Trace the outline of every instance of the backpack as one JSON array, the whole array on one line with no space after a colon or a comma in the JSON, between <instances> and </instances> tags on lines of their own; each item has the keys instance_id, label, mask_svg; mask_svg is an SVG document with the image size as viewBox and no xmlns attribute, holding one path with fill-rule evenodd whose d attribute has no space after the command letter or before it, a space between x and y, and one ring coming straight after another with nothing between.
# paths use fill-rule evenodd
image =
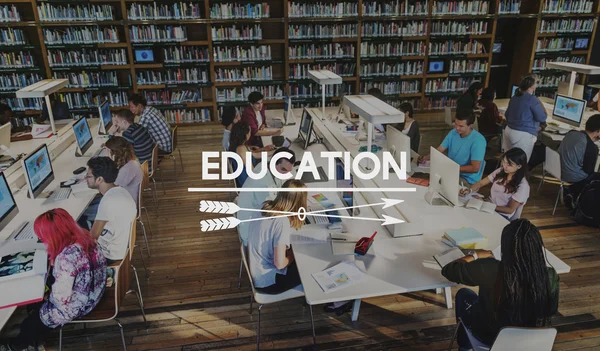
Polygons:
<instances>
[{"instance_id":1,"label":"backpack","mask_svg":"<svg viewBox=\"0 0 600 351\"><path fill-rule=\"evenodd\" d=\"M576 222L583 225L593 227L600 227L600 180L595 180L585 186L577 198L572 214Z\"/></svg>"}]
</instances>

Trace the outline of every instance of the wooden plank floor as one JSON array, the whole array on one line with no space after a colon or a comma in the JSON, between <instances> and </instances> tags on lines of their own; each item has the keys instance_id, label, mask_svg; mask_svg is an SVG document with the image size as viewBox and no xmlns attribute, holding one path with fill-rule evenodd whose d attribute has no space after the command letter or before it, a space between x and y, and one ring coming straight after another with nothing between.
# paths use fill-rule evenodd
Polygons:
<instances>
[{"instance_id":1,"label":"wooden plank floor","mask_svg":"<svg viewBox=\"0 0 600 351\"><path fill-rule=\"evenodd\" d=\"M148 324L144 324L134 296L126 296L120 319L124 327L128 350L255 350L256 304L253 315L248 313L250 297L247 275L243 279L242 289L236 287L240 260L238 238L233 230L201 234L198 223L203 217L196 209L201 199L229 201L228 193L199 194L186 192L188 187L229 186L225 181L201 181L201 152L220 150L222 127L181 128L180 147L183 155L185 170L178 183L170 179L165 182L166 194L162 193L159 183L160 211L156 211L148 200L153 236L149 238L152 258L145 257L150 277L144 280L144 271L137 251L134 262L140 274ZM572 267L571 273L561 276L559 315L553 320L559 332L554 350L599 350L600 344L600 230L576 225L561 206L553 217L551 213L558 186L550 184L542 187L541 195L533 194L525 208L524 217L529 218L541 229L548 248ZM321 306L314 306L318 350L446 350L454 328L454 310L445 309L443 297L431 291L369 299L362 302L359 321L352 323L348 315L340 317L323 313ZM262 349L293 350L310 348L312 342L308 307L299 299L264 307L262 317ZM112 322L87 326L85 333L81 326L65 328L63 349L68 350L121 350L121 342L118 327ZM426 150L429 144L438 144L442 133L434 128L427 131L421 148ZM23 316L20 310L3 332L3 337L14 335ZM58 350L58 333L52 333L45 350ZM172 163L164 162L161 166L165 179L173 178ZM535 179L531 188L538 187Z\"/></svg>"}]
</instances>

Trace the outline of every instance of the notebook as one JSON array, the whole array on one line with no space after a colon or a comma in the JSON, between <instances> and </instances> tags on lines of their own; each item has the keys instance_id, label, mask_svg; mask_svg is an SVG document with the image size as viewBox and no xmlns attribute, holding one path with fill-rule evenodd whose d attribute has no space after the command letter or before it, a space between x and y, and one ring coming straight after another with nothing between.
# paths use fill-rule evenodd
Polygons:
<instances>
[{"instance_id":1,"label":"notebook","mask_svg":"<svg viewBox=\"0 0 600 351\"><path fill-rule=\"evenodd\" d=\"M489 213L491 214L495 212L496 206L495 204L478 199L474 198L470 198L472 199L469 199L465 206L465 208L470 209L475 209L479 211Z\"/></svg>"},{"instance_id":2,"label":"notebook","mask_svg":"<svg viewBox=\"0 0 600 351\"><path fill-rule=\"evenodd\" d=\"M438 254L433 256L434 260L439 264L440 268L442 268L449 263L454 261L465 256L461 249L457 247L453 247Z\"/></svg>"},{"instance_id":3,"label":"notebook","mask_svg":"<svg viewBox=\"0 0 600 351\"><path fill-rule=\"evenodd\" d=\"M478 249L485 245L488 239L476 230L472 228L462 228L458 229L450 230L446 231L442 238L442 242L450 246L458 246L464 249Z\"/></svg>"},{"instance_id":4,"label":"notebook","mask_svg":"<svg viewBox=\"0 0 600 351\"><path fill-rule=\"evenodd\" d=\"M45 250L35 250L16 253L2 257L0 261L0 270L1 274L0 283L0 309L15 306L25 305L41 301L44 295L45 283L47 268L47 254Z\"/></svg>"}]
</instances>

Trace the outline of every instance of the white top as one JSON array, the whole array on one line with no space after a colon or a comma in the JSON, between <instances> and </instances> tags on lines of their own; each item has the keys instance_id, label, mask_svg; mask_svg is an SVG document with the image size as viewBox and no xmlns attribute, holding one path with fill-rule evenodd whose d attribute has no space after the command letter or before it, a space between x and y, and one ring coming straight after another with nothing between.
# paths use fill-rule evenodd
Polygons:
<instances>
[{"instance_id":1,"label":"white top","mask_svg":"<svg viewBox=\"0 0 600 351\"><path fill-rule=\"evenodd\" d=\"M546 65L547 68L559 69L567 71L574 71L578 73L596 75L600 74L600 67L582 64L567 62L547 62Z\"/></svg>"},{"instance_id":2,"label":"white top","mask_svg":"<svg viewBox=\"0 0 600 351\"><path fill-rule=\"evenodd\" d=\"M291 229L288 217L273 218L273 219L250 222L249 230L253 234L248 237L248 248L250 271L255 287L262 288L275 284L276 280L276 274L286 275L287 271L287 267L280 270L275 267L274 260L275 246L284 245L288 248L290 247L290 241Z\"/></svg>"},{"instance_id":3,"label":"white top","mask_svg":"<svg viewBox=\"0 0 600 351\"><path fill-rule=\"evenodd\" d=\"M342 79L340 76L329 70L309 70L308 75L312 80L321 85L327 85L342 84Z\"/></svg>"},{"instance_id":4,"label":"white top","mask_svg":"<svg viewBox=\"0 0 600 351\"><path fill-rule=\"evenodd\" d=\"M107 221L98 240L99 246L106 259L119 260L123 259L126 253L129 242L132 222L135 220L137 212L135 203L127 190L120 187L114 187L107 191L103 196L98 209L96 220Z\"/></svg>"},{"instance_id":5,"label":"white top","mask_svg":"<svg viewBox=\"0 0 600 351\"><path fill-rule=\"evenodd\" d=\"M492 184L490 193L490 197L493 203L497 206L508 206L511 199L513 199L518 202L522 204L518 207L524 206L528 199L530 194L530 186L527 180L524 177L521 181L516 192L512 193L505 193L505 186L497 183L494 181L496 177L500 172L503 168L499 168L489 175L488 179ZM505 216L510 218L514 213Z\"/></svg>"},{"instance_id":6,"label":"white top","mask_svg":"<svg viewBox=\"0 0 600 351\"><path fill-rule=\"evenodd\" d=\"M404 113L383 101L371 95L350 95L344 97L344 102L350 109L350 111L358 114L362 118L373 124L403 123L405 119Z\"/></svg>"},{"instance_id":7,"label":"white top","mask_svg":"<svg viewBox=\"0 0 600 351\"><path fill-rule=\"evenodd\" d=\"M260 128L263 123L262 113L259 110L258 112L254 110L255 115L257 120L257 127Z\"/></svg>"},{"instance_id":8,"label":"white top","mask_svg":"<svg viewBox=\"0 0 600 351\"><path fill-rule=\"evenodd\" d=\"M134 200L137 208L139 193L139 188L143 178L143 173L139 162L136 158L135 160L131 160L120 168L115 184L126 189Z\"/></svg>"}]
</instances>

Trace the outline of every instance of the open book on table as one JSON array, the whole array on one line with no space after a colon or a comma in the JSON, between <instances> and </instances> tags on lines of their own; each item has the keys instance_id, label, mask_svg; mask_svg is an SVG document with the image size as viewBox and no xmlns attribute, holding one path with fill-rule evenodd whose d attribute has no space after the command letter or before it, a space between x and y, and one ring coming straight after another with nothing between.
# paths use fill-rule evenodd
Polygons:
<instances>
[{"instance_id":1,"label":"open book on table","mask_svg":"<svg viewBox=\"0 0 600 351\"><path fill-rule=\"evenodd\" d=\"M490 202L488 202L478 199L474 197L471 197L467 202L465 205L465 208L470 209L475 209L482 212L490 213L494 213L496 208L496 205Z\"/></svg>"}]
</instances>

